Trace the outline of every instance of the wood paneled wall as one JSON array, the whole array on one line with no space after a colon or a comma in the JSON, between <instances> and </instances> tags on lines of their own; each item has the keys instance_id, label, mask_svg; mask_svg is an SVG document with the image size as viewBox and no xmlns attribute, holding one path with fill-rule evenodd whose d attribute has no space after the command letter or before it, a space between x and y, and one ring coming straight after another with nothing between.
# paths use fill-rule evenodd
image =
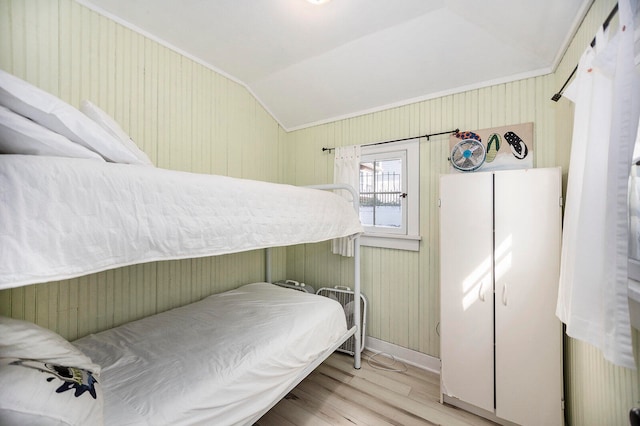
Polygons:
<instances>
[{"instance_id":1,"label":"wood paneled wall","mask_svg":"<svg viewBox=\"0 0 640 426\"><path fill-rule=\"evenodd\" d=\"M84 98L92 101L114 117L159 167L194 172L219 174L277 182L284 180L282 154L286 133L244 87L197 63L70 0L0 0L0 68L18 76L78 107ZM256 251L237 255L144 264L113 270L76 279L0 291L0 314L29 320L54 330L70 340L138 318L197 300L207 295L250 282L264 279L264 252ZM278 248L274 254L273 277L284 278L286 251Z\"/></svg>"},{"instance_id":2,"label":"wood paneled wall","mask_svg":"<svg viewBox=\"0 0 640 426\"><path fill-rule=\"evenodd\" d=\"M292 132L287 141L290 153L286 160L287 181L297 184L308 184L314 182L330 182L333 178L333 155L322 151L321 148L378 142L455 129L470 130L528 122L534 122L535 146L535 164L540 167L556 165L556 150L554 142L554 106L549 100L554 90L554 76L544 76L475 90ZM448 135L421 140L420 151L420 231L422 238L419 252L412 252L364 247L362 253L362 291L369 299L368 324L367 335L437 357L439 356L439 339L437 332L439 317L439 219L438 215L439 175L448 172ZM346 273L345 261L331 255L325 256L326 261L318 261L307 255L311 249L303 247L289 248L287 270L288 277L315 285L352 285L350 274Z\"/></svg>"}]
</instances>

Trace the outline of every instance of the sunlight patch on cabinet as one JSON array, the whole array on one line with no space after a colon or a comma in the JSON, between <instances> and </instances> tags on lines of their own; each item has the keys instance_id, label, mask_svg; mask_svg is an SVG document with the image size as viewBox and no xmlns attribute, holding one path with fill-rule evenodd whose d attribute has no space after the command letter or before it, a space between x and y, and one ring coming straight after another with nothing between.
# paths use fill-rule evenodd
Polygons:
<instances>
[{"instance_id":1,"label":"sunlight patch on cabinet","mask_svg":"<svg viewBox=\"0 0 640 426\"><path fill-rule=\"evenodd\" d=\"M479 265L463 282L463 298L462 302L464 311L470 308L477 300L484 301L486 289L491 287L491 258L489 257L482 261ZM498 280L510 269L512 262L512 235L509 235L496 249L495 253L496 273L495 279Z\"/></svg>"}]
</instances>

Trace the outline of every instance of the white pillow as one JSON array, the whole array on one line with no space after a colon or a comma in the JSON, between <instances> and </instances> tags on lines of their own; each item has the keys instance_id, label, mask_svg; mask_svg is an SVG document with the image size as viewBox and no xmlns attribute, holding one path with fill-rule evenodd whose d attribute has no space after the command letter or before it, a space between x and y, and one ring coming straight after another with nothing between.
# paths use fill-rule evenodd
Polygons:
<instances>
[{"instance_id":1,"label":"white pillow","mask_svg":"<svg viewBox=\"0 0 640 426\"><path fill-rule=\"evenodd\" d=\"M11 358L30 359L62 365L75 367L87 370L98 375L100 374L100 366L92 362L90 358L61 336L54 332L30 322L0 316L0 358Z\"/></svg>"},{"instance_id":2,"label":"white pillow","mask_svg":"<svg viewBox=\"0 0 640 426\"><path fill-rule=\"evenodd\" d=\"M67 138L44 127L0 105L0 154L13 154L36 155L53 156L94 159L104 161L101 156L86 148L71 141Z\"/></svg>"},{"instance_id":3,"label":"white pillow","mask_svg":"<svg viewBox=\"0 0 640 426\"><path fill-rule=\"evenodd\" d=\"M0 69L0 104L36 122L49 129L66 137L72 141L88 148L99 154L107 160L112 162L137 164L138 160L133 154L98 125L78 110L60 99Z\"/></svg>"},{"instance_id":4,"label":"white pillow","mask_svg":"<svg viewBox=\"0 0 640 426\"><path fill-rule=\"evenodd\" d=\"M80 106L80 111L86 115L99 125L113 137L118 140L130 151L134 154L141 164L146 165L154 165L149 158L135 143L130 137L113 118L93 103L87 100L83 100Z\"/></svg>"},{"instance_id":5,"label":"white pillow","mask_svg":"<svg viewBox=\"0 0 640 426\"><path fill-rule=\"evenodd\" d=\"M0 425L104 425L104 401L101 387L93 374L85 370L33 360L9 358L2 358L0 362Z\"/></svg>"},{"instance_id":6,"label":"white pillow","mask_svg":"<svg viewBox=\"0 0 640 426\"><path fill-rule=\"evenodd\" d=\"M100 367L69 342L54 332L29 322L0 316L0 425L34 424L41 425L102 425L104 404L102 390L97 379L100 373Z\"/></svg>"}]
</instances>

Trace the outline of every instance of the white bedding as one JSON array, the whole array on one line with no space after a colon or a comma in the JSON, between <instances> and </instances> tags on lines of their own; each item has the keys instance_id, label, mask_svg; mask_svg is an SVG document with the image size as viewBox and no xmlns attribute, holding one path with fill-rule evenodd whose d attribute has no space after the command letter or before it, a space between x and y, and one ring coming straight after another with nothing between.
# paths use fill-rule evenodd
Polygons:
<instances>
[{"instance_id":1,"label":"white bedding","mask_svg":"<svg viewBox=\"0 0 640 426\"><path fill-rule=\"evenodd\" d=\"M99 162L82 159L38 156L0 155L0 289L75 277L116 267L152 261L210 256L262 248L323 241L333 238L353 235L363 232L358 217L350 204L331 192L234 178L173 171L150 167Z\"/></svg>"},{"instance_id":2,"label":"white bedding","mask_svg":"<svg viewBox=\"0 0 640 426\"><path fill-rule=\"evenodd\" d=\"M105 396L105 425L161 425L204 424L209 425L248 424L284 391L306 366L343 337L347 331L344 312L340 304L328 298L282 288L267 283L257 283L244 286L236 290L208 297L199 302L77 340L73 343L102 367L101 382Z\"/></svg>"}]
</instances>

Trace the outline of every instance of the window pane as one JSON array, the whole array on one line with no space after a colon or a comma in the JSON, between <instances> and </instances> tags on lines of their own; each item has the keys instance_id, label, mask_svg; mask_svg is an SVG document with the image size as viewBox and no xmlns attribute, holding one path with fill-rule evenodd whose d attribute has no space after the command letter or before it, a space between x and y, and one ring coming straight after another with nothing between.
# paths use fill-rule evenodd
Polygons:
<instances>
[{"instance_id":1,"label":"window pane","mask_svg":"<svg viewBox=\"0 0 640 426\"><path fill-rule=\"evenodd\" d=\"M374 226L398 228L402 226L402 201L401 197L402 191L402 162L400 158L360 163L360 219L365 226Z\"/></svg>"},{"instance_id":2,"label":"window pane","mask_svg":"<svg viewBox=\"0 0 640 426\"><path fill-rule=\"evenodd\" d=\"M373 210L375 193L374 192L374 162L364 162L360 164L360 219L364 226L373 226Z\"/></svg>"}]
</instances>

